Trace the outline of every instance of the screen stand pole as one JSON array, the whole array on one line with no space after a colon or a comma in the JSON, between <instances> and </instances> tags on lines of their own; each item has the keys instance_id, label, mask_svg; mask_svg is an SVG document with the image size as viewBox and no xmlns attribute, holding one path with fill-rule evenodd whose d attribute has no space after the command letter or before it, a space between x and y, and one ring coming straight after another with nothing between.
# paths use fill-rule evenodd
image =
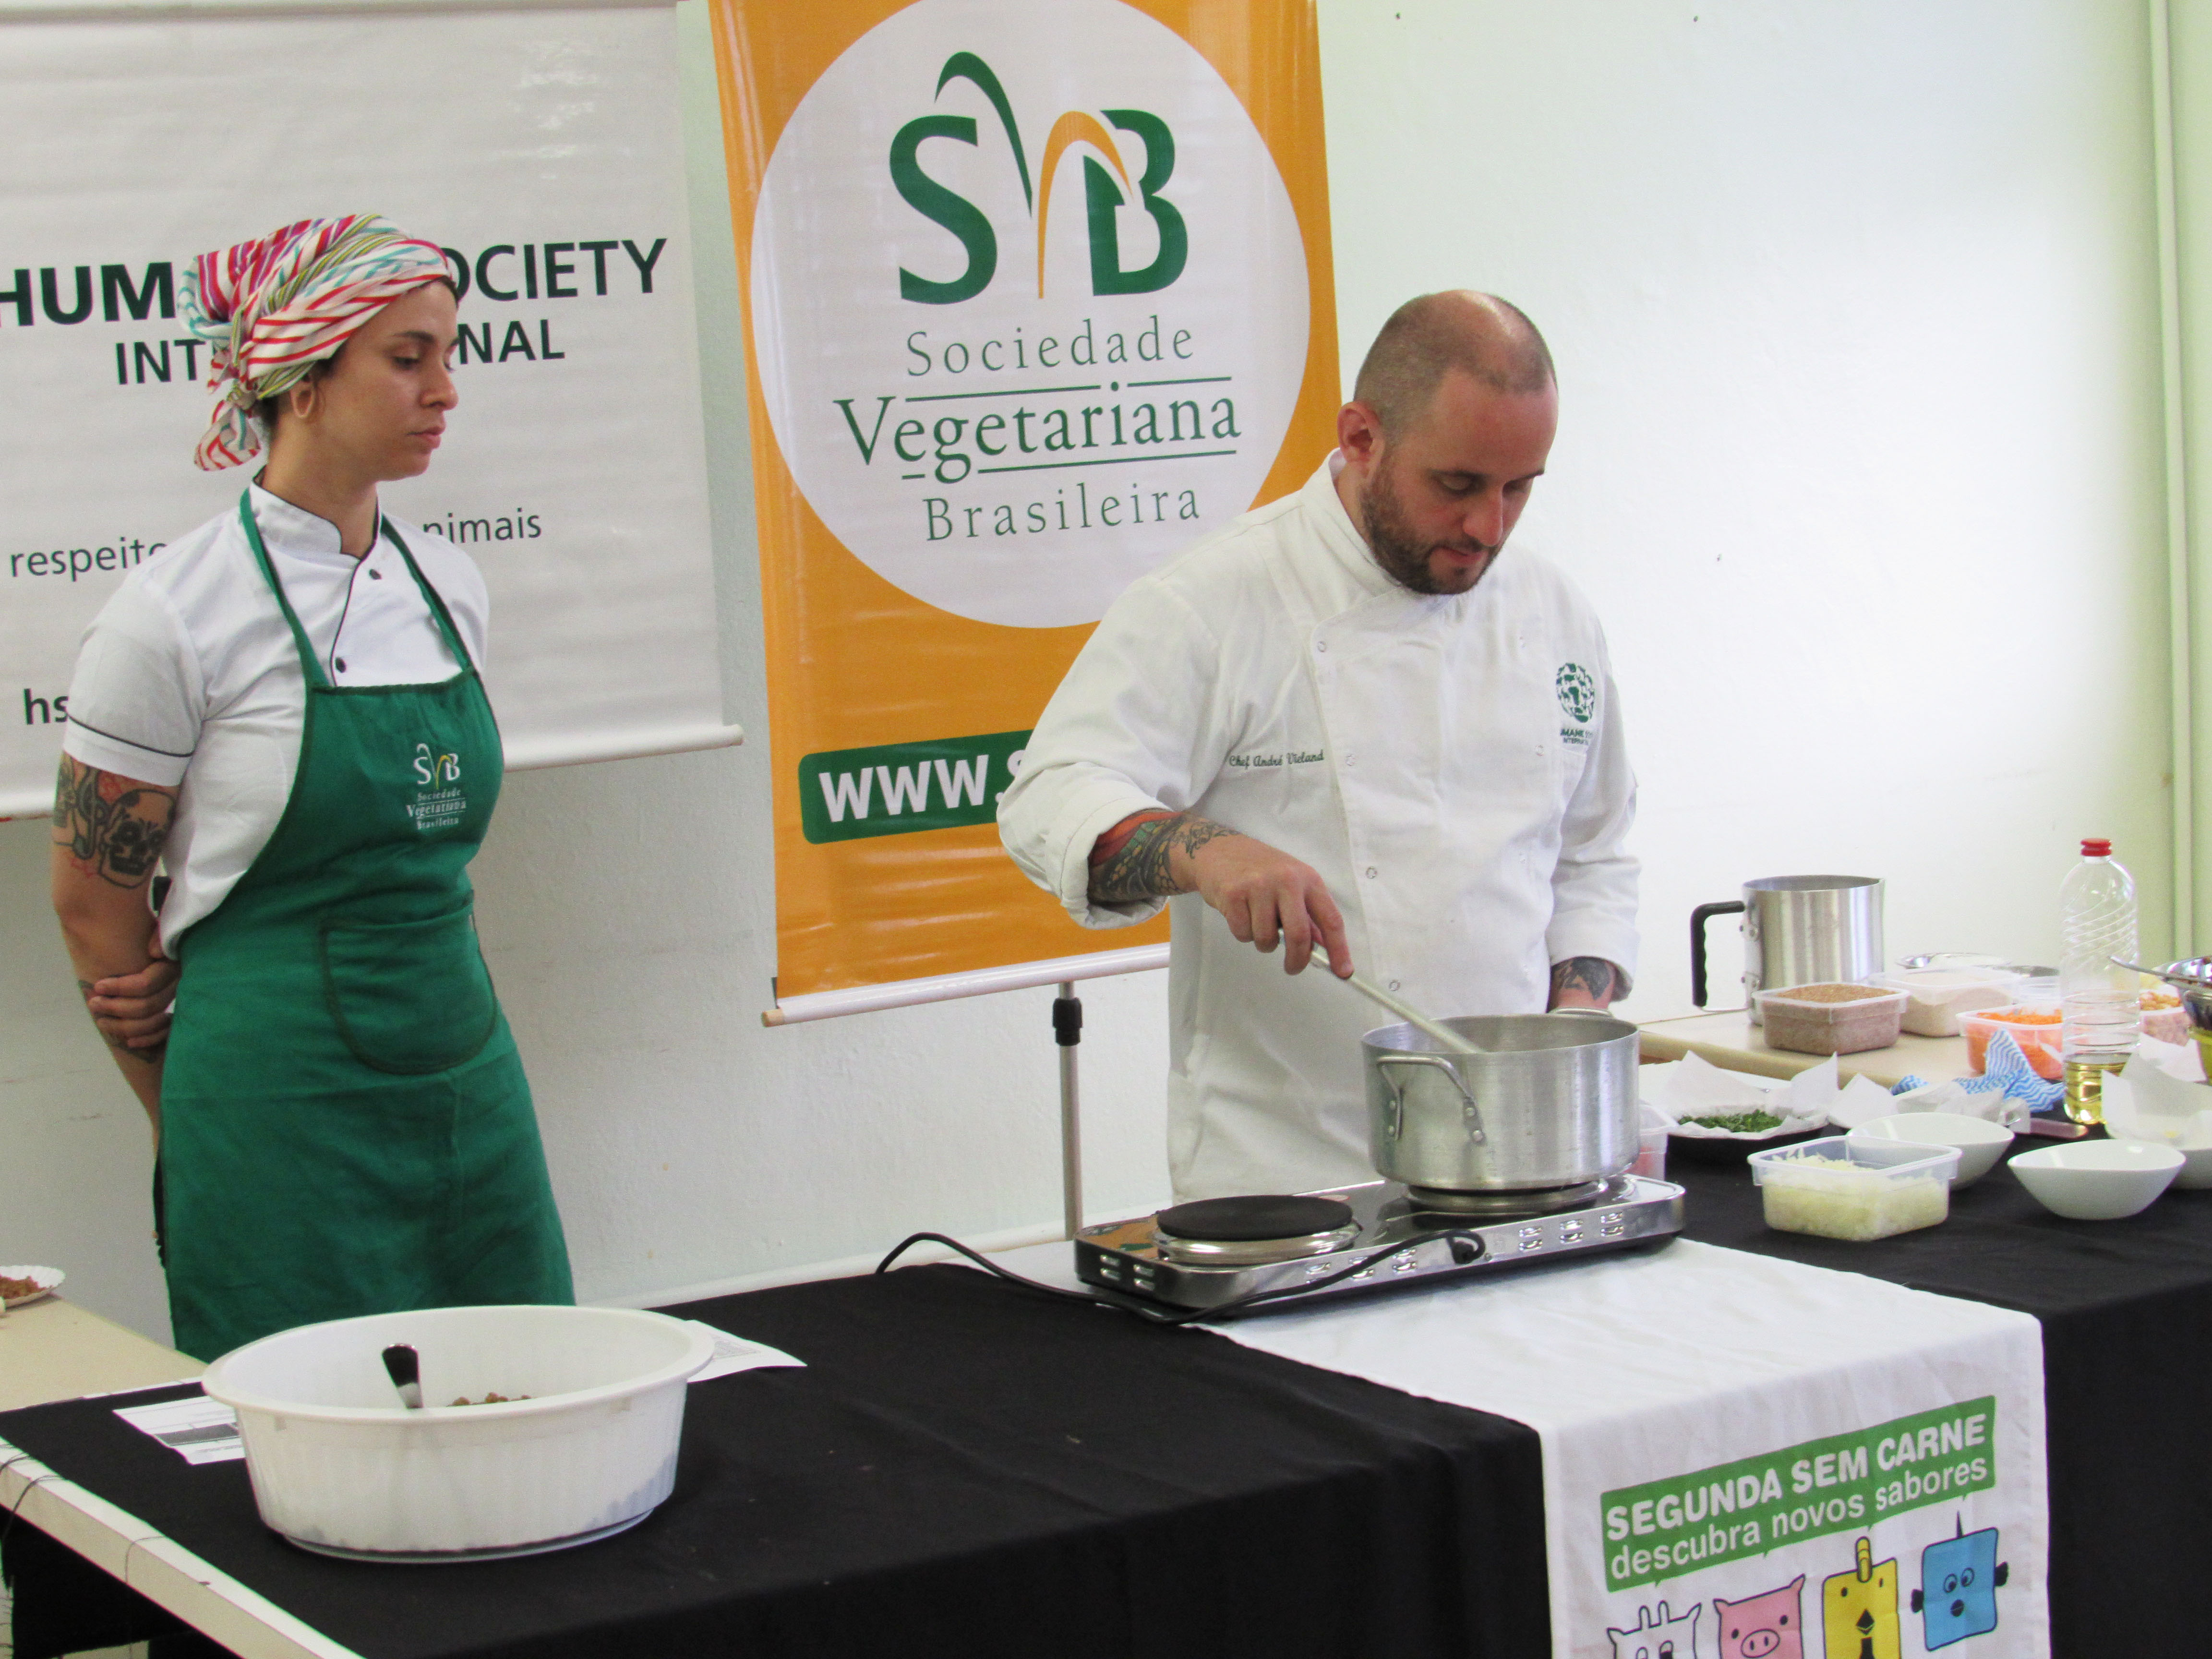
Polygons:
<instances>
[{"instance_id":1,"label":"screen stand pole","mask_svg":"<svg viewBox=\"0 0 2212 1659\"><path fill-rule=\"evenodd\" d=\"M1075 994L1075 981L1060 981L1052 1014L1054 1038L1059 1048L1060 1101L1064 1227L1066 1238L1073 1239L1082 1226L1084 1212L1078 1054L1083 1021L1082 1002Z\"/></svg>"}]
</instances>

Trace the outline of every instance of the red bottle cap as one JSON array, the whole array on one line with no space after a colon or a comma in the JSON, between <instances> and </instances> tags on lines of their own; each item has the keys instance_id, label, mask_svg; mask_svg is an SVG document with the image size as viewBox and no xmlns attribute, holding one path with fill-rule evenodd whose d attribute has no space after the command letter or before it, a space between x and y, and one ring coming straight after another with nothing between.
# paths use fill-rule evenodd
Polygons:
<instances>
[{"instance_id":1,"label":"red bottle cap","mask_svg":"<svg viewBox=\"0 0 2212 1659\"><path fill-rule=\"evenodd\" d=\"M2108 857L2112 854L2112 843L2109 839L2083 839L2081 844L2082 856L2094 858Z\"/></svg>"}]
</instances>

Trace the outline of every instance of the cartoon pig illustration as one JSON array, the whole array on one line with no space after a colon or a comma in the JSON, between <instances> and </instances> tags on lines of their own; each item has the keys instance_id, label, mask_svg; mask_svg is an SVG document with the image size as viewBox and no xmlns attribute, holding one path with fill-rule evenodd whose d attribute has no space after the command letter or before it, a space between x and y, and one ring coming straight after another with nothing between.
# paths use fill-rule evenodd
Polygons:
<instances>
[{"instance_id":1,"label":"cartoon pig illustration","mask_svg":"<svg viewBox=\"0 0 2212 1659\"><path fill-rule=\"evenodd\" d=\"M1996 1560L1999 1534L1995 1528L1965 1534L1962 1518L1954 1522L1957 1535L1927 1547L1922 1556L1922 1587L1911 1592L1911 1608L1923 1614L1924 1646L1930 1650L1996 1629L1998 1622L1996 1590L2008 1581L2008 1566Z\"/></svg>"},{"instance_id":2,"label":"cartoon pig illustration","mask_svg":"<svg viewBox=\"0 0 2212 1659\"><path fill-rule=\"evenodd\" d=\"M1734 1603L1715 1596L1713 1605L1721 1659L1804 1659L1801 1593L1806 1579L1802 1575L1789 1584Z\"/></svg>"},{"instance_id":3,"label":"cartoon pig illustration","mask_svg":"<svg viewBox=\"0 0 2212 1659\"><path fill-rule=\"evenodd\" d=\"M1856 1541L1856 1568L1825 1579L1822 1595L1826 1659L1903 1659L1898 1591L1898 1562L1893 1559L1877 1565L1871 1560L1871 1539L1863 1535Z\"/></svg>"},{"instance_id":4,"label":"cartoon pig illustration","mask_svg":"<svg viewBox=\"0 0 2212 1659\"><path fill-rule=\"evenodd\" d=\"M1699 1659L1696 1641L1697 1621L1703 1610L1702 1603L1693 1605L1687 1613L1678 1618L1669 1618L1668 1603L1662 1600L1655 1609L1639 1607L1637 1627L1632 1630L1607 1629L1613 1650L1613 1659Z\"/></svg>"}]
</instances>

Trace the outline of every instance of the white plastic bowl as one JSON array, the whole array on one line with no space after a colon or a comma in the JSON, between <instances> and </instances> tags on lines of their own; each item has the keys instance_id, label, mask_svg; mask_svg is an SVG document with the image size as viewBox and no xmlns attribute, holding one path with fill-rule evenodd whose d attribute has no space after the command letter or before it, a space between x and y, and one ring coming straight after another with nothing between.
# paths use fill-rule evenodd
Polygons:
<instances>
[{"instance_id":1,"label":"white plastic bowl","mask_svg":"<svg viewBox=\"0 0 2212 1659\"><path fill-rule=\"evenodd\" d=\"M1998 1124L1960 1114L1940 1112L1910 1112L1882 1116L1849 1130L1848 1139L1856 1141L1869 1139L1956 1147L1961 1154L1958 1170L1951 1183L1954 1190L1966 1187L1989 1172L2014 1139L2013 1131Z\"/></svg>"},{"instance_id":2,"label":"white plastic bowl","mask_svg":"<svg viewBox=\"0 0 2212 1659\"><path fill-rule=\"evenodd\" d=\"M415 1310L318 1323L266 1336L216 1359L202 1379L206 1394L236 1410L256 1499L264 1523L297 1544L324 1553L391 1561L443 1561L532 1553L588 1541L638 1522L672 1491L689 1377L710 1360L714 1344L708 1332L658 1313L595 1308L516 1305ZM383 1368L382 1349L401 1342L418 1350L424 1410L406 1410ZM508 1402L456 1407L448 1402L498 1393Z\"/></svg>"},{"instance_id":3,"label":"white plastic bowl","mask_svg":"<svg viewBox=\"0 0 2212 1659\"><path fill-rule=\"evenodd\" d=\"M2184 1156L2172 1147L2145 1142L2106 1139L2062 1145L2021 1154L2009 1166L2032 1195L2048 1210L2064 1218L2091 1220L2120 1218L2142 1212L2164 1192L2184 1166Z\"/></svg>"}]
</instances>

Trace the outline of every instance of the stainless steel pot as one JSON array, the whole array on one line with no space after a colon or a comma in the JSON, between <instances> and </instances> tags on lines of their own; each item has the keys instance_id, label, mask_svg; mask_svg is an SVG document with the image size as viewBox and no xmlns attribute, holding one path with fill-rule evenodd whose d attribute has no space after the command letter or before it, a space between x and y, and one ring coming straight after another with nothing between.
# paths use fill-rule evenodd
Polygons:
<instances>
[{"instance_id":1,"label":"stainless steel pot","mask_svg":"<svg viewBox=\"0 0 2212 1659\"><path fill-rule=\"evenodd\" d=\"M1393 1024L1368 1032L1363 1039L1371 1155L1380 1175L1416 1187L1466 1192L1502 1192L1567 1186L1612 1178L1629 1167L1638 1151L1638 1028L1604 1014L1555 1012L1547 1014L1449 1018L1442 1022L1488 1052L1448 1055L1411 1024Z\"/></svg>"},{"instance_id":2,"label":"stainless steel pot","mask_svg":"<svg viewBox=\"0 0 2212 1659\"><path fill-rule=\"evenodd\" d=\"M1705 923L1716 915L1742 913L1745 1000L1754 1024L1759 1023L1757 993L1818 982L1860 982L1883 969L1882 879L1859 876L1816 875L1761 878L1744 884L1741 900L1698 906L1692 915L1692 1001L1698 1008L1706 1005Z\"/></svg>"}]
</instances>

